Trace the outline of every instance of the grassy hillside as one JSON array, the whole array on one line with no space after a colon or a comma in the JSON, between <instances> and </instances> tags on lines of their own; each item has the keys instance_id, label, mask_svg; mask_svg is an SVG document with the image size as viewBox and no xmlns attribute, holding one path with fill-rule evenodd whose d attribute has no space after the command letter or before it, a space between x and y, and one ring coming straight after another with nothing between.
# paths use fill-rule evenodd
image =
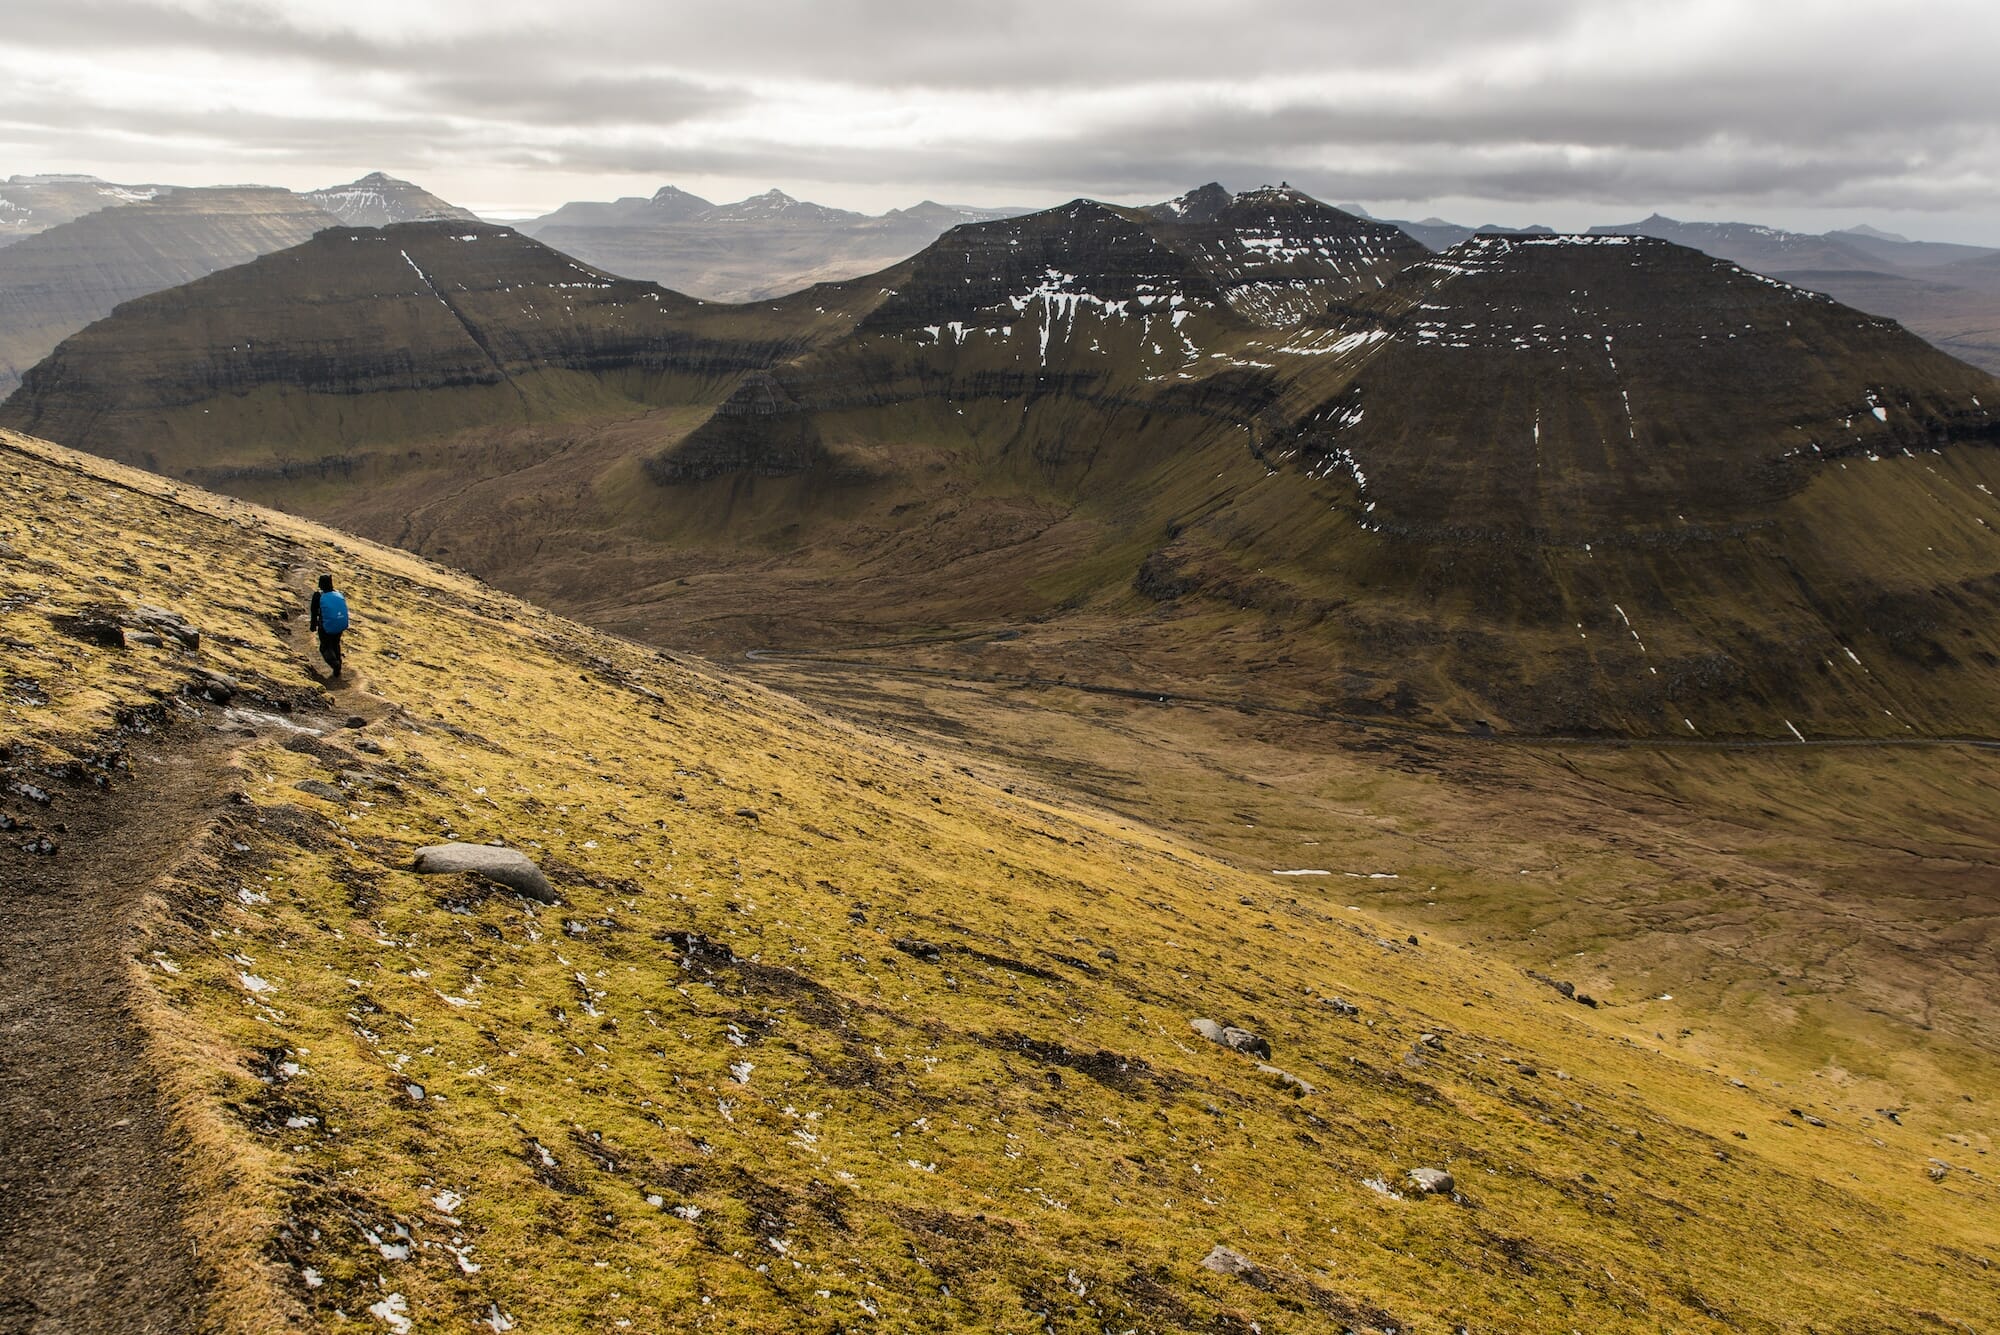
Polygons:
<instances>
[{"instance_id":1,"label":"grassy hillside","mask_svg":"<svg viewBox=\"0 0 2000 1335\"><path fill-rule=\"evenodd\" d=\"M161 880L132 951L132 984L194 1163L199 1242L222 1327L579 1330L1939 1330L1993 1321L2000 1201L1978 1159L1935 1165L1926 1132L1786 1089L1739 1085L1622 1039L1593 1011L1495 962L1396 930L1351 908L1337 881L1246 876L1126 820L977 782L951 753L866 735L755 688L586 630L410 557L9 435L2 462L7 698L0 735L17 778L122 749L112 789L228 727L241 797ZM548 908L468 879L415 876L413 849L446 837L507 840L541 862L566 902ZM321 566L339 571L356 607L355 683L327 694L307 680L296 609ZM57 621L95 604L157 603L203 629L202 650L85 645ZM1257 1031L1290 1081L1190 1030L1203 1016ZM235 717L180 693L199 663L239 679ZM56 791L42 822L108 798L47 778ZM1419 1196L1405 1176L1420 1166L1449 1170L1454 1194ZM1219 1243L1255 1263L1244 1277L1202 1268Z\"/></svg>"}]
</instances>

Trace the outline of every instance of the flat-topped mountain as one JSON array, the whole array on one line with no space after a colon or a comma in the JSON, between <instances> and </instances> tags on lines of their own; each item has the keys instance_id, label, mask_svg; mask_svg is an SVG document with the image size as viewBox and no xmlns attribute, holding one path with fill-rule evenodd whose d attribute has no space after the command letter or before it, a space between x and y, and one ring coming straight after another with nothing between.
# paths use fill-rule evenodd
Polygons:
<instances>
[{"instance_id":1,"label":"flat-topped mountain","mask_svg":"<svg viewBox=\"0 0 2000 1335\"><path fill-rule=\"evenodd\" d=\"M1372 524L1585 542L1629 540L1644 529L1726 521L1760 511L1824 460L1927 450L1940 441L1991 436L1996 421L1979 400L1992 378L1936 353L1896 325L1682 247L1640 236L1478 236L1404 271L1374 319L1350 315L1338 329L1381 341L1360 370L1341 379L1339 398L1314 410L1310 435L1321 458L1365 475Z\"/></svg>"},{"instance_id":2,"label":"flat-topped mountain","mask_svg":"<svg viewBox=\"0 0 2000 1335\"><path fill-rule=\"evenodd\" d=\"M632 632L716 648L871 639L918 626L1037 624L1015 647L1025 667L1043 636L1122 669L1241 681L1254 661L1260 688L1430 726L1664 734L2000 730L2000 553L1994 381L1882 320L1670 243L1624 236L1485 235L1396 272L1360 219L1287 194L1203 192L1151 211L1080 201L1038 214L956 228L895 270L749 307L713 307L609 279L524 242L421 229L424 248L323 236L278 269L269 262L136 305L67 344L5 406L7 423L352 522ZM1286 325L1231 298L1287 272L1314 291ZM459 278L453 253L492 243L492 272ZM1284 666L1270 667L1265 634L1285 644ZM298 298L337 282L340 302Z\"/></svg>"},{"instance_id":3,"label":"flat-topped mountain","mask_svg":"<svg viewBox=\"0 0 2000 1335\"><path fill-rule=\"evenodd\" d=\"M917 252L951 226L1008 215L1011 211L955 208L929 202L876 217L799 200L776 190L720 206L667 185L650 199L628 198L609 203L575 202L518 226L521 231L611 272L652 281L704 298L739 301L763 299L788 293L818 282L845 280L889 267Z\"/></svg>"},{"instance_id":4,"label":"flat-topped mountain","mask_svg":"<svg viewBox=\"0 0 2000 1335\"><path fill-rule=\"evenodd\" d=\"M103 181L93 176L76 174L15 175L0 183L0 246L4 246L100 209L152 199L168 188L156 185L123 185Z\"/></svg>"},{"instance_id":5,"label":"flat-topped mountain","mask_svg":"<svg viewBox=\"0 0 2000 1335\"><path fill-rule=\"evenodd\" d=\"M475 216L412 183L377 171L350 183L302 192L300 196L348 226L379 227L398 223L434 220L476 221Z\"/></svg>"},{"instance_id":6,"label":"flat-topped mountain","mask_svg":"<svg viewBox=\"0 0 2000 1335\"><path fill-rule=\"evenodd\" d=\"M603 412L632 415L660 396L719 394L743 371L769 365L806 347L828 318L811 311L717 308L656 286L606 275L506 228L481 222L436 221L375 228L331 227L292 248L132 304L77 336L33 372L18 396L20 417L55 435L90 436L110 456L175 472L223 465L186 409L222 398L245 430L233 431L229 463L344 449L361 442L421 438L459 427Z\"/></svg>"},{"instance_id":7,"label":"flat-topped mountain","mask_svg":"<svg viewBox=\"0 0 2000 1335\"><path fill-rule=\"evenodd\" d=\"M337 221L316 206L287 191L259 186L166 190L154 198L136 198L58 224L0 250L0 391L11 390L25 371L46 355L63 339L130 299L168 288L300 242Z\"/></svg>"}]
</instances>

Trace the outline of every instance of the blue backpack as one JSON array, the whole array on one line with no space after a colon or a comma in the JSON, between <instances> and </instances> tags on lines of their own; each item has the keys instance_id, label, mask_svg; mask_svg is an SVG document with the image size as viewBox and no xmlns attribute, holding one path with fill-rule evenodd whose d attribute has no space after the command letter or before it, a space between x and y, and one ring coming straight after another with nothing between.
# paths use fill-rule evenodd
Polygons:
<instances>
[{"instance_id":1,"label":"blue backpack","mask_svg":"<svg viewBox=\"0 0 2000 1335\"><path fill-rule=\"evenodd\" d=\"M324 591L319 594L319 618L322 632L328 634L338 634L345 631L349 624L349 611L343 595L337 591Z\"/></svg>"}]
</instances>

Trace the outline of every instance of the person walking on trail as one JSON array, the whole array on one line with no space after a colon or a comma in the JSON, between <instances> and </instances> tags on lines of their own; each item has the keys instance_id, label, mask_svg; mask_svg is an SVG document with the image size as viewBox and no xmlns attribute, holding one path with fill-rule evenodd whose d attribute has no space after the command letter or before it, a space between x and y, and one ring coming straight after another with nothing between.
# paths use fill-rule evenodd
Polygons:
<instances>
[{"instance_id":1,"label":"person walking on trail","mask_svg":"<svg viewBox=\"0 0 2000 1335\"><path fill-rule=\"evenodd\" d=\"M335 590L331 575L321 574L318 581L318 591L311 596L309 630L318 634L319 653L331 670L331 680L339 680L342 675L342 636L349 625L349 612L344 595Z\"/></svg>"}]
</instances>

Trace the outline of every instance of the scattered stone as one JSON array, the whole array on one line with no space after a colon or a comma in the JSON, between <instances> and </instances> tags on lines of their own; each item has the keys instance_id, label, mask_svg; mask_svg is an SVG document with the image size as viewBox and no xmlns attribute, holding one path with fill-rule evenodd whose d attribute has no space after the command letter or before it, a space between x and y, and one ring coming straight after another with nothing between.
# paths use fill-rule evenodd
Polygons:
<instances>
[{"instance_id":1,"label":"scattered stone","mask_svg":"<svg viewBox=\"0 0 2000 1335\"><path fill-rule=\"evenodd\" d=\"M1943 1182L1947 1177L1949 1170L1947 1166L1941 1163L1933 1162L1927 1169L1928 1177L1934 1182Z\"/></svg>"},{"instance_id":2,"label":"scattered stone","mask_svg":"<svg viewBox=\"0 0 2000 1335\"><path fill-rule=\"evenodd\" d=\"M1246 1256L1224 1245L1218 1244L1199 1263L1205 1268L1216 1273L1254 1279L1262 1276L1261 1268Z\"/></svg>"},{"instance_id":3,"label":"scattered stone","mask_svg":"<svg viewBox=\"0 0 2000 1335\"><path fill-rule=\"evenodd\" d=\"M344 727L351 729L359 729L367 727L367 721L364 717L357 715L355 716L350 716L345 720Z\"/></svg>"},{"instance_id":4,"label":"scattered stone","mask_svg":"<svg viewBox=\"0 0 2000 1335\"><path fill-rule=\"evenodd\" d=\"M1434 1033L1425 1033L1419 1036L1418 1043L1423 1046L1442 1051L1445 1045L1443 1039Z\"/></svg>"},{"instance_id":5,"label":"scattered stone","mask_svg":"<svg viewBox=\"0 0 2000 1335\"><path fill-rule=\"evenodd\" d=\"M419 849L414 859L415 870L421 874L475 873L543 903L557 903L558 897L554 887L536 864L519 851L509 848L456 842Z\"/></svg>"},{"instance_id":6,"label":"scattered stone","mask_svg":"<svg viewBox=\"0 0 2000 1335\"><path fill-rule=\"evenodd\" d=\"M1289 1088L1295 1097L1303 1097L1317 1093L1316 1087L1302 1078L1267 1063L1260 1063L1257 1068L1260 1073L1270 1077Z\"/></svg>"},{"instance_id":7,"label":"scattered stone","mask_svg":"<svg viewBox=\"0 0 2000 1335\"><path fill-rule=\"evenodd\" d=\"M1427 1195L1451 1195L1455 1190L1455 1180L1449 1172L1431 1167L1420 1167L1409 1171L1406 1176L1407 1183L1414 1191Z\"/></svg>"},{"instance_id":8,"label":"scattered stone","mask_svg":"<svg viewBox=\"0 0 2000 1335\"><path fill-rule=\"evenodd\" d=\"M738 807L734 813L737 816L754 820L758 819L758 814L753 808L747 807Z\"/></svg>"},{"instance_id":9,"label":"scattered stone","mask_svg":"<svg viewBox=\"0 0 2000 1335\"><path fill-rule=\"evenodd\" d=\"M59 850L59 845L53 840L46 836L31 840L21 845L22 851L31 854L41 856L54 856Z\"/></svg>"},{"instance_id":10,"label":"scattered stone","mask_svg":"<svg viewBox=\"0 0 2000 1335\"><path fill-rule=\"evenodd\" d=\"M15 785L14 791L30 801L43 806L49 806L52 802L52 797L46 790L34 785L22 783Z\"/></svg>"},{"instance_id":11,"label":"scattered stone","mask_svg":"<svg viewBox=\"0 0 2000 1335\"><path fill-rule=\"evenodd\" d=\"M164 642L160 636L150 631L130 631L125 634L125 644L130 645L139 645L156 649L164 647Z\"/></svg>"},{"instance_id":12,"label":"scattered stone","mask_svg":"<svg viewBox=\"0 0 2000 1335\"><path fill-rule=\"evenodd\" d=\"M240 690L240 683L234 678L221 672L207 671L199 675L200 692L214 704L227 705Z\"/></svg>"},{"instance_id":13,"label":"scattered stone","mask_svg":"<svg viewBox=\"0 0 2000 1335\"><path fill-rule=\"evenodd\" d=\"M302 780L294 785L297 790L322 799L337 802L345 800L346 792L336 784L320 780Z\"/></svg>"},{"instance_id":14,"label":"scattered stone","mask_svg":"<svg viewBox=\"0 0 2000 1335\"><path fill-rule=\"evenodd\" d=\"M353 743L355 749L369 754L378 755L385 755L385 748L378 742L371 738L360 738Z\"/></svg>"},{"instance_id":15,"label":"scattered stone","mask_svg":"<svg viewBox=\"0 0 2000 1335\"><path fill-rule=\"evenodd\" d=\"M139 604L132 616L137 627L174 640L189 650L199 649L201 632L177 613L148 604Z\"/></svg>"},{"instance_id":16,"label":"scattered stone","mask_svg":"<svg viewBox=\"0 0 2000 1335\"><path fill-rule=\"evenodd\" d=\"M1119 962L1120 958L1117 952L1109 947L1100 949L1097 953L1100 959L1113 963Z\"/></svg>"},{"instance_id":17,"label":"scattered stone","mask_svg":"<svg viewBox=\"0 0 2000 1335\"><path fill-rule=\"evenodd\" d=\"M1272 1054L1269 1042L1252 1032L1233 1026L1226 1026L1204 1017L1190 1020L1190 1029L1209 1041L1236 1051L1256 1056L1268 1061Z\"/></svg>"},{"instance_id":18,"label":"scattered stone","mask_svg":"<svg viewBox=\"0 0 2000 1335\"><path fill-rule=\"evenodd\" d=\"M896 939L893 944L897 950L929 963L938 963L941 959L941 950L937 945L917 938L902 937Z\"/></svg>"},{"instance_id":19,"label":"scattered stone","mask_svg":"<svg viewBox=\"0 0 2000 1335\"><path fill-rule=\"evenodd\" d=\"M1360 1008L1338 997L1321 997L1321 1004L1331 1009L1337 1014L1349 1018L1358 1017Z\"/></svg>"}]
</instances>

